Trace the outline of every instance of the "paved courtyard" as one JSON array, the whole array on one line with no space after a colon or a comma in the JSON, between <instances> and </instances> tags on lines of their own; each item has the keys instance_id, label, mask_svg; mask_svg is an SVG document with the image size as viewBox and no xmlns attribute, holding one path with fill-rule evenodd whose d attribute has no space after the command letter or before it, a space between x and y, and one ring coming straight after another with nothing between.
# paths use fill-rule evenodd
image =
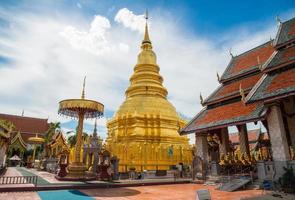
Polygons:
<instances>
[{"instance_id":1,"label":"paved courtyard","mask_svg":"<svg viewBox=\"0 0 295 200\"><path fill-rule=\"evenodd\" d=\"M283 198L273 197L270 192L266 195L262 195L262 190L248 190L232 192L227 192L215 190L215 186L205 186L201 184L172 184L170 185L160 185L146 186L130 187L108 188L87 189L77 190L59 190L51 191L29 192L22 192L0 193L0 199L7 200L57 200L73 200L77 199L82 200L95 199L99 200L103 199L108 200L149 200L153 199L166 200L187 200L196 198L196 191L200 189L209 189L212 199L217 200L232 200L249 199L253 200L257 199L262 200L266 199L269 200L282 199L291 200L295 200L295 195L282 195ZM7 176L38 175L40 183L53 185L58 183L52 174L45 172L40 172L33 169L29 170L24 168L8 168L6 175ZM23 185L12 185L12 187L25 186ZM29 186L30 184L25 185Z\"/></svg>"},{"instance_id":2,"label":"paved courtyard","mask_svg":"<svg viewBox=\"0 0 295 200\"><path fill-rule=\"evenodd\" d=\"M295 199L295 195L282 195L283 198L273 197L270 194L262 196L262 190L250 190L231 192L225 192L214 190L214 186L205 186L198 184L179 184L175 185L169 185L149 186L118 188L100 189L72 190L46 191L36 192L20 192L4 193L0 193L0 199L7 200L41 200L73 200L78 199L82 200L85 199L108 200L150 200L154 199L165 200L186 200L195 199L195 191L199 189L208 189L210 192L213 200L238 200L242 199L261 200L274 200L278 199L293 200Z\"/></svg>"}]
</instances>

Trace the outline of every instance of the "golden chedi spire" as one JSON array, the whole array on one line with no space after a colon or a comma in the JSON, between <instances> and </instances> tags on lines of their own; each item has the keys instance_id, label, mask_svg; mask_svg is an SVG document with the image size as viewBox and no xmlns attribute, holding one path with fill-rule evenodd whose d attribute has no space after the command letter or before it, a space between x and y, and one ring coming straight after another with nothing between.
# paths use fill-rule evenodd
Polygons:
<instances>
[{"instance_id":1,"label":"golden chedi spire","mask_svg":"<svg viewBox=\"0 0 295 200\"><path fill-rule=\"evenodd\" d=\"M130 167L135 167L137 171L145 170L169 169L169 166L178 164L179 162L186 163L191 163L191 149L189 145L187 137L178 135L178 130L184 126L185 121L180 118L175 108L167 99L167 91L163 84L163 79L159 72L159 67L157 63L156 55L152 49L152 44L149 35L147 22L146 20L144 36L141 46L141 50L137 58L137 62L134 68L134 72L130 79L130 84L125 93L126 98L115 114L114 117L107 122L108 134L106 142L108 150L118 157L120 161L119 171L126 171ZM147 11L145 17L147 19Z\"/></svg>"},{"instance_id":2,"label":"golden chedi spire","mask_svg":"<svg viewBox=\"0 0 295 200\"><path fill-rule=\"evenodd\" d=\"M167 90L162 86L163 78L159 74L159 67L157 64L156 54L152 51L152 44L149 36L147 18L148 20L147 11L145 16L146 20L144 38L141 45L141 51L138 56L137 63L134 69L134 73L130 79L131 84L129 88L127 89L126 94L126 98L131 97L135 95L156 95L165 98L167 97Z\"/></svg>"}]
</instances>

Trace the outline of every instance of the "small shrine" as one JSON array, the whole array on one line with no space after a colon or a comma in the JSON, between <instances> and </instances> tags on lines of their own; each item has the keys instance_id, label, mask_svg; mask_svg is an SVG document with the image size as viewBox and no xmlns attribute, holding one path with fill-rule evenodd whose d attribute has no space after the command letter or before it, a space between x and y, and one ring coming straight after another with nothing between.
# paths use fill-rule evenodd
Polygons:
<instances>
[{"instance_id":1,"label":"small shrine","mask_svg":"<svg viewBox=\"0 0 295 200\"><path fill-rule=\"evenodd\" d=\"M87 141L84 145L83 150L83 162L87 167L88 171L96 172L96 167L99 163L99 154L102 148L102 140L97 134L97 121L95 121L94 132L93 130L93 135L89 137Z\"/></svg>"}]
</instances>

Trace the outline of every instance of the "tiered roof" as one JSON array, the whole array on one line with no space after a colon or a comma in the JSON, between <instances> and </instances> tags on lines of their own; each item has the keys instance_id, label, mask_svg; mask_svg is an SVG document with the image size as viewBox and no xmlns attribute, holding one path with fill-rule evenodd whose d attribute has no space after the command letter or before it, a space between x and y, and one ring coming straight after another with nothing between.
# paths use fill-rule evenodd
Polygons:
<instances>
[{"instance_id":1,"label":"tiered roof","mask_svg":"<svg viewBox=\"0 0 295 200\"><path fill-rule=\"evenodd\" d=\"M293 18L283 23L281 23L277 36L275 41L275 45L278 49L279 48L283 46L284 46L289 43L294 42L295 38L295 18Z\"/></svg>"},{"instance_id":2,"label":"tiered roof","mask_svg":"<svg viewBox=\"0 0 295 200\"><path fill-rule=\"evenodd\" d=\"M48 125L47 119L43 119L37 118L28 117L12 115L4 114L0 114L0 119L2 119L6 120L10 122L14 125L14 128L12 137L15 137L18 131L19 132L20 132L22 137L25 142L27 142L28 138L36 135L37 132L40 137L44 137L44 135L49 128L49 123Z\"/></svg>"},{"instance_id":3,"label":"tiered roof","mask_svg":"<svg viewBox=\"0 0 295 200\"><path fill-rule=\"evenodd\" d=\"M286 98L284 97L295 95L295 18L292 19L281 24L276 38L275 43L276 52L269 58L267 62L263 65L262 70L264 73L263 77L259 80L250 92L246 99L246 103L251 103L255 102L262 101L266 102L275 99Z\"/></svg>"},{"instance_id":4,"label":"tiered roof","mask_svg":"<svg viewBox=\"0 0 295 200\"><path fill-rule=\"evenodd\" d=\"M196 115L196 117L184 127L180 133L185 134L196 132L201 132L205 131L212 130L233 125L243 124L247 122L258 120L260 119L263 112L263 104L255 104L247 106L246 107L242 101L238 101L224 105L218 106L214 108L206 108Z\"/></svg>"},{"instance_id":5,"label":"tiered roof","mask_svg":"<svg viewBox=\"0 0 295 200\"><path fill-rule=\"evenodd\" d=\"M265 43L244 53L237 56L232 57L232 58L228 66L225 71L221 77L221 82L225 82L234 78L236 78L240 76L244 76L246 74L252 73L255 71L259 71L259 65L262 64L267 61L267 59L271 56L274 51L274 49L272 45L272 40L270 41Z\"/></svg>"},{"instance_id":6,"label":"tiered roof","mask_svg":"<svg viewBox=\"0 0 295 200\"><path fill-rule=\"evenodd\" d=\"M295 20L292 19L284 23L282 23L276 38L274 41L272 40L250 50L237 56L233 56L226 69L220 79L221 85L202 103L205 107L202 111L195 116L191 122L190 122L181 130L181 134L206 131L226 127L231 125L235 125L262 120L266 112L263 102L256 102L256 100L270 96L283 95L295 93L295 70L290 68L291 64L294 68L295 56L294 46L295 36ZM269 73L265 74L267 70L279 68L288 64L289 68L285 68L279 72L274 74ZM244 100L252 101L252 104L245 104ZM241 99L241 94L248 97ZM282 43L289 48L283 48Z\"/></svg>"}]
</instances>

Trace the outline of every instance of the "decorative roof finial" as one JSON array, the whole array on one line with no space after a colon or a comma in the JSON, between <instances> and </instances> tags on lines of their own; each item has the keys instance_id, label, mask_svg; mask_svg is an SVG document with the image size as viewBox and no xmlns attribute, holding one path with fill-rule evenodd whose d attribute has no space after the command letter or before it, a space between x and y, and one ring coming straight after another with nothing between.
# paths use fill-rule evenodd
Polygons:
<instances>
[{"instance_id":1,"label":"decorative roof finial","mask_svg":"<svg viewBox=\"0 0 295 200\"><path fill-rule=\"evenodd\" d=\"M148 10L146 10L145 15L146 16L144 16L146 21L145 28L144 38L142 42L142 44L148 43L151 44L150 37L149 39L148 26L148 22L147 24L148 18Z\"/></svg>"},{"instance_id":2,"label":"decorative roof finial","mask_svg":"<svg viewBox=\"0 0 295 200\"><path fill-rule=\"evenodd\" d=\"M203 98L201 92L200 95L200 102L203 106Z\"/></svg>"},{"instance_id":3,"label":"decorative roof finial","mask_svg":"<svg viewBox=\"0 0 295 200\"><path fill-rule=\"evenodd\" d=\"M282 23L280 18L277 14L276 19L276 20L278 24L278 26Z\"/></svg>"},{"instance_id":4,"label":"decorative roof finial","mask_svg":"<svg viewBox=\"0 0 295 200\"><path fill-rule=\"evenodd\" d=\"M23 117L24 115L24 110L23 108L21 116Z\"/></svg>"},{"instance_id":5,"label":"decorative roof finial","mask_svg":"<svg viewBox=\"0 0 295 200\"><path fill-rule=\"evenodd\" d=\"M261 70L262 70L262 65L260 61L260 57L258 56L257 57L258 68Z\"/></svg>"},{"instance_id":6,"label":"decorative roof finial","mask_svg":"<svg viewBox=\"0 0 295 200\"><path fill-rule=\"evenodd\" d=\"M217 79L219 83L220 81L220 76L218 72L218 70L216 76L217 74Z\"/></svg>"},{"instance_id":7,"label":"decorative roof finial","mask_svg":"<svg viewBox=\"0 0 295 200\"><path fill-rule=\"evenodd\" d=\"M232 58L234 57L232 53L232 47L231 49L230 47L229 52Z\"/></svg>"},{"instance_id":8,"label":"decorative roof finial","mask_svg":"<svg viewBox=\"0 0 295 200\"><path fill-rule=\"evenodd\" d=\"M241 83L239 87L241 98L242 101L245 102L245 94L243 88L242 90L242 86Z\"/></svg>"},{"instance_id":9,"label":"decorative roof finial","mask_svg":"<svg viewBox=\"0 0 295 200\"><path fill-rule=\"evenodd\" d=\"M84 77L83 86L81 98L84 99L85 99L85 88L86 76Z\"/></svg>"}]
</instances>

